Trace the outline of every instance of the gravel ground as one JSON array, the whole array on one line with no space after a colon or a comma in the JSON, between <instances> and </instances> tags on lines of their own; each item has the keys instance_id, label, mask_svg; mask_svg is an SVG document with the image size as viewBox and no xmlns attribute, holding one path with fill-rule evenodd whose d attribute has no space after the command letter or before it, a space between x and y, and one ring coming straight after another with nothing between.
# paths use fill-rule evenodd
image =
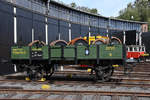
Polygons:
<instances>
[{"instance_id":1,"label":"gravel ground","mask_svg":"<svg viewBox=\"0 0 150 100\"><path fill-rule=\"evenodd\" d=\"M94 95L81 95L83 94L79 95L62 95L64 94L59 95L51 94L47 96L46 95L38 94L31 95L27 94L19 94L12 96L11 99L19 99L17 98L21 99L25 98L32 99L40 99L38 98L44 99L42 98L53 100L150 100L150 97L138 97L138 98L134 96L112 96L114 97L110 96ZM3 98L9 98L9 96L13 95L11 94L0 94L0 99Z\"/></svg>"},{"instance_id":2,"label":"gravel ground","mask_svg":"<svg viewBox=\"0 0 150 100\"><path fill-rule=\"evenodd\" d=\"M26 95L28 94L20 94L22 93L18 94L12 97L12 99L22 98Z\"/></svg>"}]
</instances>

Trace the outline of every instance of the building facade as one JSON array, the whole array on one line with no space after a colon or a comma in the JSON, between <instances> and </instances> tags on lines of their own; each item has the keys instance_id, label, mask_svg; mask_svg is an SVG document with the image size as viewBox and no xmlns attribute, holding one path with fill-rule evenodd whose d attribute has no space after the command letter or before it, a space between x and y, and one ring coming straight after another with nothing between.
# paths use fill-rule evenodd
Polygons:
<instances>
[{"instance_id":1,"label":"building facade","mask_svg":"<svg viewBox=\"0 0 150 100\"><path fill-rule=\"evenodd\" d=\"M104 35L106 36L108 33L107 29L109 28L109 33L116 33L124 31L133 30L135 30L139 32L142 30L144 32L148 31L147 23L143 22L139 22L133 21L122 20L96 15L91 14L83 11L74 9L62 3L50 0L51 1L49 5L44 1L49 1L47 0L4 0L13 5L13 10L15 9L14 15L16 18L16 26L18 25L21 20L23 25L24 25L28 24L32 29L31 28L29 33L25 32L28 34L32 31L32 40L39 39L40 39L47 43L47 44L52 41L56 39L63 39L67 41L68 41L76 37L88 35L87 34L93 35L97 34ZM17 32L16 30L17 37L14 39L18 39L16 41L20 38L24 39L21 37L23 36L18 36L18 34L22 34L23 35L25 33L20 33L19 31L24 30L19 27L16 27ZM29 22L29 19L33 22L31 23L26 23ZM51 35L53 34L53 38L51 38L52 36ZM27 21L22 21L25 20ZM38 24L39 26L36 25ZM40 30L38 29L41 28Z\"/></svg>"}]
</instances>

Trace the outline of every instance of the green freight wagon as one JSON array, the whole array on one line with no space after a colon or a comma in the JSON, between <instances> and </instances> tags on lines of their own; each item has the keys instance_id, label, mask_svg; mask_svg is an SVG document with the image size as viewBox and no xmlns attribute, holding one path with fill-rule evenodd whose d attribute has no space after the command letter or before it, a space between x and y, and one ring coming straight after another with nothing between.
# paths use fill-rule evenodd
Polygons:
<instances>
[{"instance_id":1,"label":"green freight wagon","mask_svg":"<svg viewBox=\"0 0 150 100\"><path fill-rule=\"evenodd\" d=\"M12 63L16 65L18 69L22 71L26 71L29 75L30 78L34 76L36 77L35 72L39 74L41 74L42 78L44 75L49 76L53 74L54 73L55 65L71 65L90 65L91 71L91 73L95 72L95 75L98 80L106 81L107 80L110 78L113 72L113 65L124 65L125 63L126 51L124 45L118 44L119 45L114 45L102 44L100 45L87 45L89 46L80 45L56 46L50 46L46 45L38 46L12 46L11 49L11 57Z\"/></svg>"}]
</instances>

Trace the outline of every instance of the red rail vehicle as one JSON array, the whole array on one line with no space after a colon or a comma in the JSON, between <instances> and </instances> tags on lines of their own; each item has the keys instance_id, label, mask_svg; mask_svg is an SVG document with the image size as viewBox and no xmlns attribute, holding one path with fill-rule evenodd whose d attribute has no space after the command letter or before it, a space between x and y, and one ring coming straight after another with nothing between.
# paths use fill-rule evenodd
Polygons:
<instances>
[{"instance_id":1,"label":"red rail vehicle","mask_svg":"<svg viewBox=\"0 0 150 100\"><path fill-rule=\"evenodd\" d=\"M129 45L125 48L127 48L127 59L128 59L140 62L140 61L144 60L142 61L145 61L147 56L148 56L150 55L146 53L146 51L145 46L137 45Z\"/></svg>"}]
</instances>

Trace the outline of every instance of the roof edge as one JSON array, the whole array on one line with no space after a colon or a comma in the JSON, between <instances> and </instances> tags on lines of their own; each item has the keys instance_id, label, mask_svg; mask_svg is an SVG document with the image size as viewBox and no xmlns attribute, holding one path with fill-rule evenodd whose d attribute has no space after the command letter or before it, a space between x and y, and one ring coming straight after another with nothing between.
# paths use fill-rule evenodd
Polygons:
<instances>
[{"instance_id":1,"label":"roof edge","mask_svg":"<svg viewBox=\"0 0 150 100\"><path fill-rule=\"evenodd\" d=\"M108 19L118 20L119 21L129 22L133 23L132 22L134 23L147 24L149 23L147 22L136 21L130 20L119 19L112 17L107 17L100 15L91 13L77 9L74 8L69 6L69 5L66 4L62 2L63 3L58 2L54 0L51 0L51 2L57 4L66 8L80 12L90 15L98 17L102 17Z\"/></svg>"}]
</instances>

